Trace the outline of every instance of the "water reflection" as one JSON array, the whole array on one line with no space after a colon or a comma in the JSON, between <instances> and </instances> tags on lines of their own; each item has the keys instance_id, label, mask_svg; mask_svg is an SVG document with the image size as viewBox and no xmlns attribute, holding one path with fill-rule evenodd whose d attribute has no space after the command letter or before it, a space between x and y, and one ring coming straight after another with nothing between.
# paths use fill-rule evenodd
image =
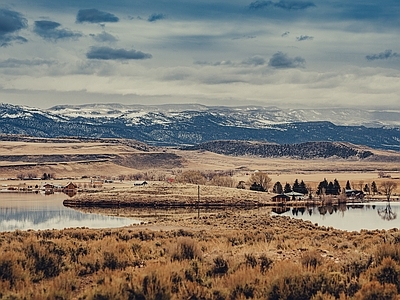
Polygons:
<instances>
[{"instance_id":1,"label":"water reflection","mask_svg":"<svg viewBox=\"0 0 400 300\"><path fill-rule=\"evenodd\" d=\"M54 194L45 196L41 194L21 194L1 193L0 198L0 231L12 231L18 229L23 230L32 229L36 230L51 229L61 229L73 227L105 228L110 227L120 227L140 222L139 220L96 214L85 213L64 207L62 203L66 196L65 194Z\"/></svg>"},{"instance_id":2,"label":"water reflection","mask_svg":"<svg viewBox=\"0 0 400 300\"><path fill-rule=\"evenodd\" d=\"M374 230L375 229L387 229L398 228L400 224L395 221L400 210L400 202L394 202L389 203L383 202L377 202L369 204L361 203L343 204L335 206L295 207L280 207L276 210L272 210L272 215L282 215L307 220L322 226L331 227L351 231L358 231L362 229Z\"/></svg>"},{"instance_id":3,"label":"water reflection","mask_svg":"<svg viewBox=\"0 0 400 300\"><path fill-rule=\"evenodd\" d=\"M383 220L392 221L390 220L395 220L397 217L397 213L393 211L391 207L390 202L388 202L385 208L381 208L377 210L379 215Z\"/></svg>"}]
</instances>

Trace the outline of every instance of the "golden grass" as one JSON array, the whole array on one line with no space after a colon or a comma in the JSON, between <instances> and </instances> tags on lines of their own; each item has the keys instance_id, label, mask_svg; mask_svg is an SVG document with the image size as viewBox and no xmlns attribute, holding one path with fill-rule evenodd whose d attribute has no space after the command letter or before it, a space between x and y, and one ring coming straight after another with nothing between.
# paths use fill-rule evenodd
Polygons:
<instances>
[{"instance_id":1,"label":"golden grass","mask_svg":"<svg viewBox=\"0 0 400 300\"><path fill-rule=\"evenodd\" d=\"M81 228L77 229L5 232L0 234L0 299L189 299L323 299L367 299L372 294L378 297L388 295L386 299L396 299L393 291L400 292L400 233L396 230L383 230L355 232L348 232L316 226L311 223L285 217L272 217L266 214L226 212L185 220L191 227L174 230L151 231L140 227L136 228L94 230Z\"/></svg>"}]
</instances>

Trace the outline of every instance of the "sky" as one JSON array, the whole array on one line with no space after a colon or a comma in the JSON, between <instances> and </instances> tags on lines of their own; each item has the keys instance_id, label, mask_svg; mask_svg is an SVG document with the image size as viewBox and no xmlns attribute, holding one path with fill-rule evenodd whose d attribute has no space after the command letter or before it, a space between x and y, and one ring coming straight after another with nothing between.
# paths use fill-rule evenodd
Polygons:
<instances>
[{"instance_id":1,"label":"sky","mask_svg":"<svg viewBox=\"0 0 400 300\"><path fill-rule=\"evenodd\" d=\"M237 106L253 105L298 108L330 108L341 107L391 110L400 108L400 0L394 0L312 0L308 1L268 0L245 1L233 0L198 0L194 1L176 0L127 0L105 1L14 0L0 5L0 103L5 103L43 108L64 104L112 103L133 104L194 103L208 105Z\"/></svg>"}]
</instances>

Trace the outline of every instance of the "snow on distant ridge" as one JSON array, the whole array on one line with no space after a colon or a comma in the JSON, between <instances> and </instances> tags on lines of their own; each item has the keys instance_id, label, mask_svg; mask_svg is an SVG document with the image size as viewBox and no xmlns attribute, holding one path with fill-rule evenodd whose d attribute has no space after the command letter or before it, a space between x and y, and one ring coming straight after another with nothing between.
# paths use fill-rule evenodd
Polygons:
<instances>
[{"instance_id":1,"label":"snow on distant ridge","mask_svg":"<svg viewBox=\"0 0 400 300\"><path fill-rule=\"evenodd\" d=\"M16 117L22 117L29 118L32 113L40 114L48 118L61 121L66 121L71 118L103 119L108 120L116 119L125 120L126 124L152 123L157 124L168 124L177 120L189 120L201 116L209 116L213 121L225 126L237 126L249 128L268 128L277 124L300 122L328 121L338 125L353 126L362 125L368 127L380 127L385 126L400 127L400 110L369 110L340 108L336 109L283 109L273 106L268 107L256 106L207 106L199 104L174 104L152 105L130 104L130 105L115 103L104 104L58 105L47 109L43 109L0 103L0 116L6 112L9 118Z\"/></svg>"}]
</instances>

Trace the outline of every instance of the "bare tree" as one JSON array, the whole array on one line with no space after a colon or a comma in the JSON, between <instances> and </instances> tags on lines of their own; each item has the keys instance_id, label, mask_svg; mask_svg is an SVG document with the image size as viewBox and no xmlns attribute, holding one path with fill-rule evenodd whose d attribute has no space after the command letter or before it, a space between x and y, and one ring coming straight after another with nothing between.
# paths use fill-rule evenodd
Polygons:
<instances>
[{"instance_id":1,"label":"bare tree","mask_svg":"<svg viewBox=\"0 0 400 300\"><path fill-rule=\"evenodd\" d=\"M37 178L37 174L33 172L29 172L27 175L28 179L32 179Z\"/></svg>"},{"instance_id":2,"label":"bare tree","mask_svg":"<svg viewBox=\"0 0 400 300\"><path fill-rule=\"evenodd\" d=\"M264 172L257 172L253 174L252 174L248 181L248 182L250 185L255 183L261 185L264 189L264 190L268 192L269 189L271 184L272 179Z\"/></svg>"},{"instance_id":3,"label":"bare tree","mask_svg":"<svg viewBox=\"0 0 400 300\"><path fill-rule=\"evenodd\" d=\"M219 175L217 175L212 178L210 182L211 185L227 187L233 187L235 186L235 182L233 178L229 176Z\"/></svg>"},{"instance_id":4,"label":"bare tree","mask_svg":"<svg viewBox=\"0 0 400 300\"><path fill-rule=\"evenodd\" d=\"M206 183L206 179L204 175L199 171L195 170L187 170L176 176L176 181L178 182L185 183L200 184L202 185Z\"/></svg>"},{"instance_id":5,"label":"bare tree","mask_svg":"<svg viewBox=\"0 0 400 300\"><path fill-rule=\"evenodd\" d=\"M382 181L380 185L380 190L385 196L386 194L387 201L390 201L390 198L392 194L396 189L397 187L397 183L393 181L388 180L386 181Z\"/></svg>"},{"instance_id":6,"label":"bare tree","mask_svg":"<svg viewBox=\"0 0 400 300\"><path fill-rule=\"evenodd\" d=\"M363 189L364 185L364 181L360 180L358 184L358 188L361 192Z\"/></svg>"},{"instance_id":7,"label":"bare tree","mask_svg":"<svg viewBox=\"0 0 400 300\"><path fill-rule=\"evenodd\" d=\"M390 221L396 219L397 217L397 216L396 212L393 211L390 205L390 203L388 203L385 208L379 209L378 210L378 215L384 220Z\"/></svg>"}]
</instances>

